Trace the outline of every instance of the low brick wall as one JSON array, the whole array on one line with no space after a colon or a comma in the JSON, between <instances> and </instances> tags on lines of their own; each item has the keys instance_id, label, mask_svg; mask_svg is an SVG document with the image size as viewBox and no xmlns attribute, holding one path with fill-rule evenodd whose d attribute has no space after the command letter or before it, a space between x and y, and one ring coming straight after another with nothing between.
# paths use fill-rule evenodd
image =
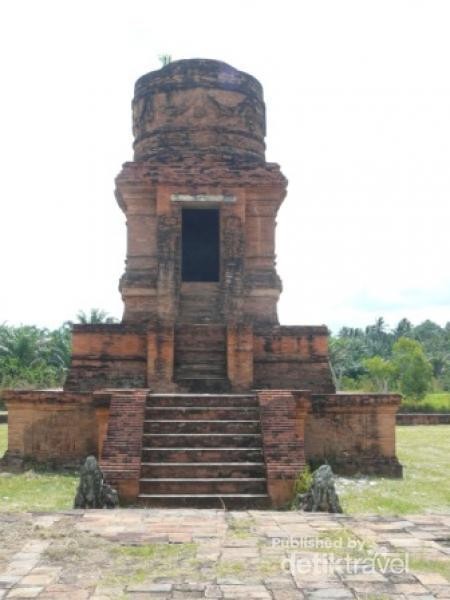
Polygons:
<instances>
[{"instance_id":1,"label":"low brick wall","mask_svg":"<svg viewBox=\"0 0 450 600\"><path fill-rule=\"evenodd\" d=\"M307 460L319 463L328 461L337 473L350 475L358 473L402 477L402 468L396 457L395 438L396 415L401 399L400 395L388 394L373 394L369 395L349 394L313 395L311 399L311 411L306 420L305 431L305 452Z\"/></svg>"},{"instance_id":2,"label":"low brick wall","mask_svg":"<svg viewBox=\"0 0 450 600\"><path fill-rule=\"evenodd\" d=\"M450 424L450 413L401 413L397 414L396 421L397 425L435 425Z\"/></svg>"},{"instance_id":3,"label":"low brick wall","mask_svg":"<svg viewBox=\"0 0 450 600\"><path fill-rule=\"evenodd\" d=\"M71 393L53 390L6 390L2 395L8 410L8 459L21 459L30 458L38 462L59 465L77 465L89 454L97 455L97 442L98 438L96 417L91 394L85 393Z\"/></svg>"}]
</instances>

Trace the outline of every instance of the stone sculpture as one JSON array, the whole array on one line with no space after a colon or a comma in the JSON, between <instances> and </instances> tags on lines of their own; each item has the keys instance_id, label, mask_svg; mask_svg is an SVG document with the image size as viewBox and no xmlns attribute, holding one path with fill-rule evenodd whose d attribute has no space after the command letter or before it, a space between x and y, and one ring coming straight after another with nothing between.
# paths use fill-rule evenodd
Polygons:
<instances>
[{"instance_id":1,"label":"stone sculpture","mask_svg":"<svg viewBox=\"0 0 450 600\"><path fill-rule=\"evenodd\" d=\"M78 486L74 502L74 508L114 508L118 506L118 496L117 491L110 486L104 483L104 479L103 474L97 463L95 456L88 456L84 464L81 469L80 476L80 482Z\"/></svg>"},{"instance_id":2,"label":"stone sculpture","mask_svg":"<svg viewBox=\"0 0 450 600\"><path fill-rule=\"evenodd\" d=\"M329 465L325 464L313 472L313 480L310 488L307 493L299 496L299 509L310 512L321 511L319 512L343 513L335 487L332 469Z\"/></svg>"}]
</instances>

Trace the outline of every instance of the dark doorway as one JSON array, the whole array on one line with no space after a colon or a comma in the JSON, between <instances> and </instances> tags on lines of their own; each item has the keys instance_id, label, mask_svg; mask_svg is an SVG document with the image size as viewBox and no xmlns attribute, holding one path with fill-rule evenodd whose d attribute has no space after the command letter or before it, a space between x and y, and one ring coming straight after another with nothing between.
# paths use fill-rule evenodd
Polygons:
<instances>
[{"instance_id":1,"label":"dark doorway","mask_svg":"<svg viewBox=\"0 0 450 600\"><path fill-rule=\"evenodd\" d=\"M182 281L189 282L210 282L219 281L219 209L182 209Z\"/></svg>"}]
</instances>

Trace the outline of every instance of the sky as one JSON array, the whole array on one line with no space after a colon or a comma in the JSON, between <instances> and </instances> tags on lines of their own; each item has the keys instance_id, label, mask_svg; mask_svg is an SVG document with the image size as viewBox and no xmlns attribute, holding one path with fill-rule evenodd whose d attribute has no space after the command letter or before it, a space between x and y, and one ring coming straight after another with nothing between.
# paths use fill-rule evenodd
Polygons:
<instances>
[{"instance_id":1,"label":"sky","mask_svg":"<svg viewBox=\"0 0 450 600\"><path fill-rule=\"evenodd\" d=\"M288 194L277 218L277 267L285 287L278 306L281 324L326 324L335 332L342 326L365 326L381 315L392 327L404 316L416 324L428 318L442 325L450 320L450 9L449 0L321 0L235 1L173 0L169 2L96 0L37 1L5 0L0 10L0 172L0 322L56 327L82 310L99 307L120 318L123 310L117 283L125 267L125 220L114 198L114 179L124 162L132 159L131 101L135 79L160 66L158 56L169 53L173 59L209 58L222 60L257 77L264 87L267 116L266 160L279 163L289 182Z\"/></svg>"}]
</instances>

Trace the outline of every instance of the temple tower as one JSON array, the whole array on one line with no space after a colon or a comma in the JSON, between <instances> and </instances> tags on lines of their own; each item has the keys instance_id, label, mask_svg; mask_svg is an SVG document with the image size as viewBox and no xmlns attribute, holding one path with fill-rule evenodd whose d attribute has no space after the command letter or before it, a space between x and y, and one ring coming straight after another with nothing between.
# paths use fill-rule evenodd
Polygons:
<instances>
[{"instance_id":1,"label":"temple tower","mask_svg":"<svg viewBox=\"0 0 450 600\"><path fill-rule=\"evenodd\" d=\"M237 392L260 388L301 388L323 393L335 392L327 357L327 327L283 327L278 324L277 305L282 286L275 267L275 240L276 214L286 194L287 182L278 165L265 162L265 109L262 87L255 78L215 59L178 60L143 76L136 82L133 104L134 162L126 162L116 180L116 197L127 221L127 251L125 271L119 283L125 309L120 327L74 327L74 352L70 373L66 383L66 390L87 390L102 387L148 387L159 392Z\"/></svg>"},{"instance_id":2,"label":"temple tower","mask_svg":"<svg viewBox=\"0 0 450 600\"><path fill-rule=\"evenodd\" d=\"M181 60L143 76L136 83L133 104L134 161L126 164L117 179L117 199L127 218L128 244L126 268L120 287L124 303L124 323L158 321L168 323L277 323L277 305L281 284L275 269L275 252L274 241L276 213L286 193L286 182L277 165L265 163L265 109L261 84L256 79L221 62L210 60Z\"/></svg>"}]
</instances>

